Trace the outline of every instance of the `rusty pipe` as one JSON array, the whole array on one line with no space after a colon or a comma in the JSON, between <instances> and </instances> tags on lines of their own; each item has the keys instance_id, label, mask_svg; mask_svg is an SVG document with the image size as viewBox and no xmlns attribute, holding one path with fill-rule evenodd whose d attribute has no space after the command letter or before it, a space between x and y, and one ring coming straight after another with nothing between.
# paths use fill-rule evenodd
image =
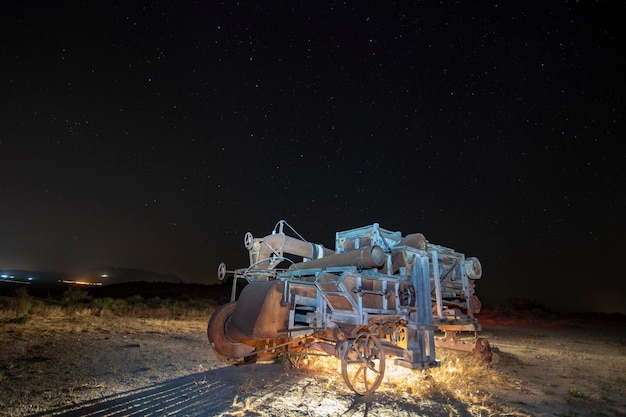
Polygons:
<instances>
[{"instance_id":1,"label":"rusty pipe","mask_svg":"<svg viewBox=\"0 0 626 417\"><path fill-rule=\"evenodd\" d=\"M400 240L396 246L401 246L406 245L426 252L427 246L427 241L424 235L420 233L416 233L412 234L409 234Z\"/></svg>"},{"instance_id":2,"label":"rusty pipe","mask_svg":"<svg viewBox=\"0 0 626 417\"><path fill-rule=\"evenodd\" d=\"M341 266L356 266L360 268L377 268L385 264L386 256L381 247L375 245L332 255L319 259L294 264L289 268L292 270L300 270L314 268L319 268Z\"/></svg>"},{"instance_id":3,"label":"rusty pipe","mask_svg":"<svg viewBox=\"0 0 626 417\"><path fill-rule=\"evenodd\" d=\"M410 234L401 239L395 247L407 246L424 251L428 250L427 249L427 241L424 235L420 233L413 233L415 234ZM392 273L396 273L400 267L406 266L406 261L404 258L404 252L394 254L392 261L392 267L391 269Z\"/></svg>"},{"instance_id":4,"label":"rusty pipe","mask_svg":"<svg viewBox=\"0 0 626 417\"><path fill-rule=\"evenodd\" d=\"M284 254L289 254L311 259L319 259L336 253L331 249L326 248L322 245L309 242L294 238L278 232L277 234L269 235L259 240L258 253L254 262L258 262L253 269L267 269L269 263L268 259L274 254L281 256Z\"/></svg>"}]
</instances>

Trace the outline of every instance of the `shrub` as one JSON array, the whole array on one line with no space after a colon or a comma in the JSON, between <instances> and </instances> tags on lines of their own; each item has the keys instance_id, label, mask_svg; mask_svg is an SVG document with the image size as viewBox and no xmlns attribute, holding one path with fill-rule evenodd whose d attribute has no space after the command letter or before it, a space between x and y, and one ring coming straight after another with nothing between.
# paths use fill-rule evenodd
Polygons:
<instances>
[{"instance_id":1,"label":"shrub","mask_svg":"<svg viewBox=\"0 0 626 417\"><path fill-rule=\"evenodd\" d=\"M17 289L15 293L17 297L14 305L14 309L16 317L18 318L28 315L32 307L33 301L32 297L29 295L26 287L22 287Z\"/></svg>"},{"instance_id":2,"label":"shrub","mask_svg":"<svg viewBox=\"0 0 626 417\"><path fill-rule=\"evenodd\" d=\"M144 303L144 301L141 295L134 295L126 299L128 303L128 304L135 305L140 305Z\"/></svg>"},{"instance_id":3,"label":"shrub","mask_svg":"<svg viewBox=\"0 0 626 417\"><path fill-rule=\"evenodd\" d=\"M27 315L30 311L32 306L32 300L28 298L19 298L16 303L15 306L15 310L16 316L23 316Z\"/></svg>"},{"instance_id":4,"label":"shrub","mask_svg":"<svg viewBox=\"0 0 626 417\"><path fill-rule=\"evenodd\" d=\"M22 316L12 319L9 320L9 323L16 324L25 324L29 321L29 317L27 316Z\"/></svg>"},{"instance_id":5,"label":"shrub","mask_svg":"<svg viewBox=\"0 0 626 417\"><path fill-rule=\"evenodd\" d=\"M88 303L91 299L91 297L87 291L83 289L76 287L71 287L63 293L62 299L62 303L65 305L80 304L84 304Z\"/></svg>"},{"instance_id":6,"label":"shrub","mask_svg":"<svg viewBox=\"0 0 626 417\"><path fill-rule=\"evenodd\" d=\"M98 316L102 316L104 312L109 312L116 315L124 315L125 311L127 310L128 306L127 302L123 299L116 299L108 297L103 298L97 298L93 300L91 304L94 315Z\"/></svg>"},{"instance_id":7,"label":"shrub","mask_svg":"<svg viewBox=\"0 0 626 417\"><path fill-rule=\"evenodd\" d=\"M578 398L583 398L584 396L584 394L579 390L575 388L570 388L568 392L571 397Z\"/></svg>"},{"instance_id":8,"label":"shrub","mask_svg":"<svg viewBox=\"0 0 626 417\"><path fill-rule=\"evenodd\" d=\"M68 313L73 314L79 310L87 305L91 299L91 297L87 291L83 289L76 287L71 287L64 292L62 298L61 302L64 307Z\"/></svg>"}]
</instances>

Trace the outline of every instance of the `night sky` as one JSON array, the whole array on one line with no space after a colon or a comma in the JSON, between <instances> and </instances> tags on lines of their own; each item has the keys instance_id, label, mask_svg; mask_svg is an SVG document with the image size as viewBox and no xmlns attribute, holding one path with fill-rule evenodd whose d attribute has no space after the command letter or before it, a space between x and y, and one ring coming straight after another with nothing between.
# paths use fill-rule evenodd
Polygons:
<instances>
[{"instance_id":1,"label":"night sky","mask_svg":"<svg viewBox=\"0 0 626 417\"><path fill-rule=\"evenodd\" d=\"M297 1L277 2L141 1L83 2L3 1L0 24L0 267L74 272L100 266L137 268L175 274L187 282L213 283L221 260L232 269L249 265L242 237L247 230L260 237L269 234L277 221L284 218L305 238L334 248L335 232L378 222L385 229L424 233L428 240L480 258L485 272L476 292L485 299L530 298L557 310L626 312L626 275L623 261L626 250L626 167L624 79L626 72L621 2L477 2Z\"/></svg>"}]
</instances>

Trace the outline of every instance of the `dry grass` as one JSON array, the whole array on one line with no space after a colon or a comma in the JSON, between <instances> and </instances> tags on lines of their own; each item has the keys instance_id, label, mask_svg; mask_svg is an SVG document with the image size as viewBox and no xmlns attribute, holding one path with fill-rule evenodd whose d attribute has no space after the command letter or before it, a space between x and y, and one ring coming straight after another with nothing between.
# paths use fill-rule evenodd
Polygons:
<instances>
[{"instance_id":1,"label":"dry grass","mask_svg":"<svg viewBox=\"0 0 626 417\"><path fill-rule=\"evenodd\" d=\"M243 401L239 401L239 397L240 396L236 395L233 400L231 407L233 410L224 414L226 416L238 417L239 416L252 416L254 415L259 416L263 416L267 415L264 412L256 410L254 408L251 404L251 398L247 398Z\"/></svg>"},{"instance_id":2,"label":"dry grass","mask_svg":"<svg viewBox=\"0 0 626 417\"><path fill-rule=\"evenodd\" d=\"M443 349L438 349L437 354L442 363L439 367L423 370L412 370L395 365L391 359L386 361L384 380L378 389L378 393L394 395L401 393L407 401L412 401L419 403L421 399L442 399L448 402L456 401L468 405L470 410L476 414L492 415L502 413L513 416L527 416L511 410L504 410L491 395L492 387L514 387L514 385L506 376L489 366L480 364L470 354ZM343 385L340 360L329 356L316 357L307 369L328 375L327 391Z\"/></svg>"},{"instance_id":3,"label":"dry grass","mask_svg":"<svg viewBox=\"0 0 626 417\"><path fill-rule=\"evenodd\" d=\"M136 333L141 332L168 333L174 332L193 333L206 331L207 320L215 309L215 304L193 300L188 303L156 298L147 299L137 296L126 299L97 298L92 300L85 291L72 289L66 292L61 300L50 300L31 297L24 291L13 297L0 297L0 329L14 333L43 332L84 332L99 331Z\"/></svg>"},{"instance_id":4,"label":"dry grass","mask_svg":"<svg viewBox=\"0 0 626 417\"><path fill-rule=\"evenodd\" d=\"M175 333L194 333L206 331L207 317L191 319L164 319L128 317L124 318L116 317L100 317L91 315L90 311L81 311L70 317L63 315L42 317L32 316L28 322L23 324L11 323L7 321L5 312L0 311L0 330L19 334L33 332L66 332L70 333L91 332L144 333L148 332L162 334Z\"/></svg>"},{"instance_id":5,"label":"dry grass","mask_svg":"<svg viewBox=\"0 0 626 417\"><path fill-rule=\"evenodd\" d=\"M492 387L512 386L510 382L499 372L494 369L475 360L471 354L443 349L439 349L437 353L442 366L421 371L408 369L394 365L391 360L387 366L385 377L385 382L381 388L381 391L405 392L410 398L441 398L447 401L454 400L469 405L472 410L478 412L486 412L494 410L495 402L490 392Z\"/></svg>"}]
</instances>

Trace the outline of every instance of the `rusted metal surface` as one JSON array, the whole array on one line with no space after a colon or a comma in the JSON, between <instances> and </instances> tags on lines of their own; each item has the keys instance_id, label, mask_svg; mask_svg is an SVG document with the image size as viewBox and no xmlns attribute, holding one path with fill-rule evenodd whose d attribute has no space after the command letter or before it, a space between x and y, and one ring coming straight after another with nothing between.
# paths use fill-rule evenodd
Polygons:
<instances>
[{"instance_id":1,"label":"rusted metal surface","mask_svg":"<svg viewBox=\"0 0 626 417\"><path fill-rule=\"evenodd\" d=\"M207 332L209 341L214 350L219 354L229 359L238 359L246 357L250 355L254 352L255 341L251 340L246 340L241 337L237 341L226 331L226 327L236 306L235 302L232 302L219 307L213 314L210 319ZM244 341L249 343L248 345Z\"/></svg>"},{"instance_id":2,"label":"rusted metal surface","mask_svg":"<svg viewBox=\"0 0 626 417\"><path fill-rule=\"evenodd\" d=\"M244 244L249 251L251 268L257 270L261 270L273 268L284 260L283 254L288 254L298 256L309 259L319 259L334 254L334 251L326 248L322 245L309 242L288 236L283 233L281 228L281 232L264 237L254 239L248 231L244 238Z\"/></svg>"},{"instance_id":3,"label":"rusted metal surface","mask_svg":"<svg viewBox=\"0 0 626 417\"><path fill-rule=\"evenodd\" d=\"M359 394L372 393L383 379L385 357L392 357L395 363L413 369L421 369L439 365L434 346L446 347L472 352L482 361L488 361L491 353L488 342L481 338L475 338L473 343L459 340L456 332L477 332L481 328L474 316L480 309L480 302L474 293L475 281L482 276L482 267L476 258L466 258L463 254L446 247L429 243L421 233L405 235L384 229L376 224L335 233L335 251L307 241L291 229L297 237L286 235L287 222L279 221L270 235L258 238L247 232L244 238L244 247L249 251L250 266L228 272L223 264L217 269L220 280L228 274L233 274L232 302L217 310L209 323L208 334L211 344L218 353L229 359L237 359L285 354L293 364L301 364L313 352L333 355L342 361L342 373L346 384ZM237 299L236 288L240 281L248 283ZM435 338L435 330L446 331L446 338ZM293 256L303 259L294 261Z\"/></svg>"},{"instance_id":4,"label":"rusted metal surface","mask_svg":"<svg viewBox=\"0 0 626 417\"><path fill-rule=\"evenodd\" d=\"M289 270L319 268L343 266L355 266L360 269L380 268L385 262L386 258L384 251L378 246L369 246L361 249L356 249L346 252L334 254L326 257L305 262L297 263L290 266Z\"/></svg>"},{"instance_id":5,"label":"rusted metal surface","mask_svg":"<svg viewBox=\"0 0 626 417\"><path fill-rule=\"evenodd\" d=\"M487 338L477 337L471 340L462 340L458 338L457 331L451 330L445 332L445 336L442 338L436 338L435 343L437 347L447 348L472 353L477 360L482 363L489 363L492 359L492 352Z\"/></svg>"}]
</instances>

